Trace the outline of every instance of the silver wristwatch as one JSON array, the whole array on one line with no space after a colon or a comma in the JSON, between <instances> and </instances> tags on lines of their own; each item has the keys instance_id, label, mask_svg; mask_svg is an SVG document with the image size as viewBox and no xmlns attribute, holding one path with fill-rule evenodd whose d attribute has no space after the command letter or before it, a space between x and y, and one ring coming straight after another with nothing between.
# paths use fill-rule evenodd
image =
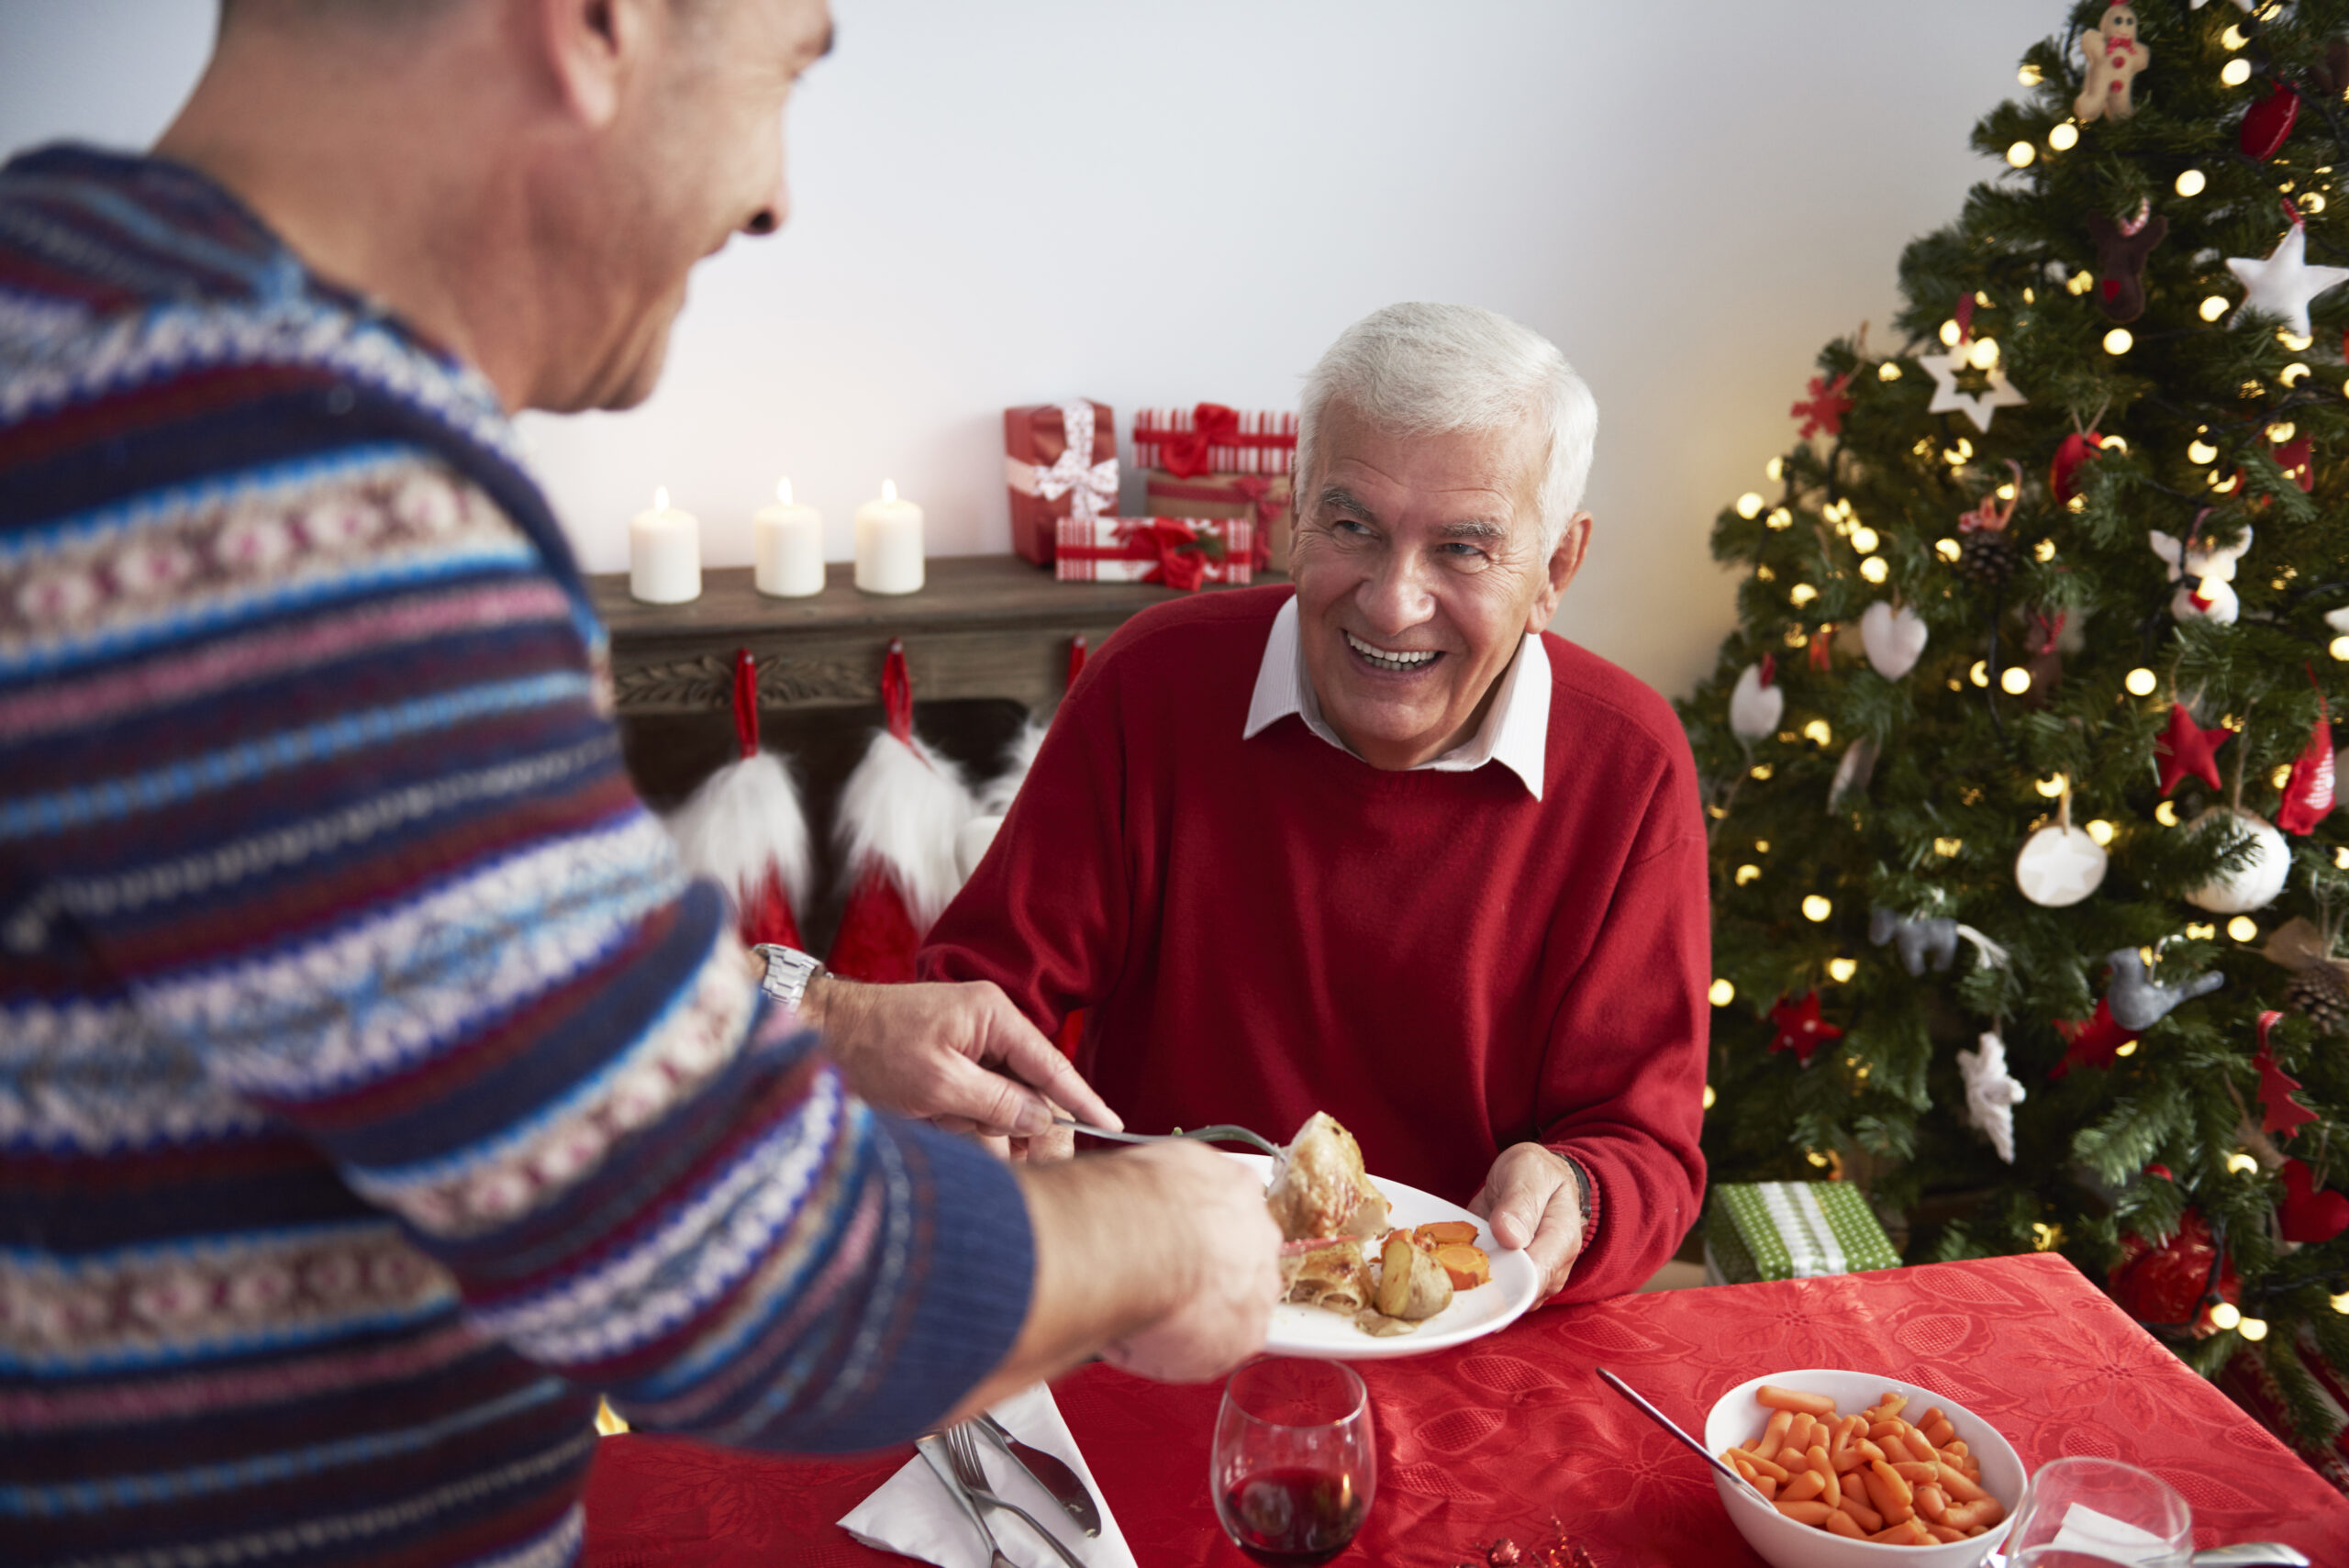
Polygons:
<instances>
[{"instance_id":1,"label":"silver wristwatch","mask_svg":"<svg viewBox=\"0 0 2349 1568\"><path fill-rule=\"evenodd\" d=\"M762 986L766 994L795 1012L800 1007L807 989L815 978L827 972L823 963L811 955L780 944L760 944L753 947L752 952L764 960L765 967Z\"/></svg>"}]
</instances>

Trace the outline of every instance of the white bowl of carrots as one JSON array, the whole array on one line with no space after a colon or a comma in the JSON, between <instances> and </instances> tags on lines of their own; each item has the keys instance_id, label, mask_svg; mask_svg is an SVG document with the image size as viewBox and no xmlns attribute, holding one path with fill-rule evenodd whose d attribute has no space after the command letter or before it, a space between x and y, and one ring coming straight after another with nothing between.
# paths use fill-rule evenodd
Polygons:
<instances>
[{"instance_id":1,"label":"white bowl of carrots","mask_svg":"<svg viewBox=\"0 0 2349 1568\"><path fill-rule=\"evenodd\" d=\"M1874 1373L1809 1368L1755 1377L1727 1391L1711 1407L1705 1425L1704 1445L1755 1483L1770 1502L1715 1473L1715 1483L1732 1522L1753 1549L1776 1568L1977 1568L2004 1538L2027 1479L2021 1459L2000 1433L1962 1406L1919 1385Z\"/></svg>"}]
</instances>

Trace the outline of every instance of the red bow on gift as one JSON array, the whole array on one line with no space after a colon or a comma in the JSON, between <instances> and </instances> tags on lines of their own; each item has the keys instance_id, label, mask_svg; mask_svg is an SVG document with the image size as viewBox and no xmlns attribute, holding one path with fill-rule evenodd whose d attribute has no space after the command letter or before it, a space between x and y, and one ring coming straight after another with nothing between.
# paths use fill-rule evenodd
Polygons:
<instances>
[{"instance_id":1,"label":"red bow on gift","mask_svg":"<svg viewBox=\"0 0 2349 1568\"><path fill-rule=\"evenodd\" d=\"M1172 432L1160 439L1160 465L1177 477L1189 478L1210 470L1209 448L1216 445L1232 446L1238 442L1238 412L1228 406L1202 402L1194 409L1194 428L1188 432Z\"/></svg>"},{"instance_id":2,"label":"red bow on gift","mask_svg":"<svg viewBox=\"0 0 2349 1568\"><path fill-rule=\"evenodd\" d=\"M1152 519L1131 526L1124 537L1130 540L1146 542L1155 549L1160 563L1142 578L1185 592L1196 591L1205 580L1210 562L1209 545L1182 522L1170 519Z\"/></svg>"}]
</instances>

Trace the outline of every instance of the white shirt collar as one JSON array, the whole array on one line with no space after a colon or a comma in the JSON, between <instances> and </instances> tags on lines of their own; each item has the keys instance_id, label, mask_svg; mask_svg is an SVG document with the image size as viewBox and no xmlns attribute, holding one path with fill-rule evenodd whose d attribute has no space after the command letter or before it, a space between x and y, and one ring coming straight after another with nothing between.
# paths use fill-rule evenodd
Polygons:
<instances>
[{"instance_id":1,"label":"white shirt collar","mask_svg":"<svg viewBox=\"0 0 2349 1568\"><path fill-rule=\"evenodd\" d=\"M1411 770L1467 772L1496 761L1516 773L1537 801L1542 795L1552 679L1549 661L1537 634L1527 633L1501 680L1500 687L1477 733L1462 745ZM1273 621L1242 736L1249 740L1281 717L1298 714L1311 732L1330 745L1351 751L1324 719L1303 662L1297 600L1293 595L1283 606Z\"/></svg>"}]
</instances>

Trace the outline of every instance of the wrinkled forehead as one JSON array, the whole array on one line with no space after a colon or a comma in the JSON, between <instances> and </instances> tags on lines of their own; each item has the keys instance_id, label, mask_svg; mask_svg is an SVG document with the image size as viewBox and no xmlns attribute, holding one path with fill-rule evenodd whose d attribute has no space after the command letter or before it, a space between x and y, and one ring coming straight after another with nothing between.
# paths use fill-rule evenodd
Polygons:
<instances>
[{"instance_id":1,"label":"wrinkled forehead","mask_svg":"<svg viewBox=\"0 0 2349 1568\"><path fill-rule=\"evenodd\" d=\"M1303 477L1319 485L1365 478L1364 469L1384 484L1428 494L1478 491L1498 494L1528 506L1535 501L1547 469L1549 431L1531 415L1507 425L1431 430L1380 421L1335 398L1326 407L1313 435L1312 460L1316 473Z\"/></svg>"}]
</instances>

